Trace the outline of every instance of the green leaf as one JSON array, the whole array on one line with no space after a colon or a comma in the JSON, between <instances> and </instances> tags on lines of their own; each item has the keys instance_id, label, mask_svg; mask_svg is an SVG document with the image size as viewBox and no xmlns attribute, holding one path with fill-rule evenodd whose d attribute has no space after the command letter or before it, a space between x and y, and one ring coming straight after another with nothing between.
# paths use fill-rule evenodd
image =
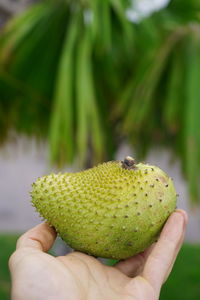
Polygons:
<instances>
[{"instance_id":1,"label":"green leaf","mask_svg":"<svg viewBox=\"0 0 200 300\"><path fill-rule=\"evenodd\" d=\"M77 59L77 80L76 84L77 94L77 134L78 156L79 162L82 166L86 158L89 150L88 145L89 138L91 137L91 141L92 147L94 151L94 156L96 161L101 161L104 150L103 140L103 136L100 124L99 114L98 109L96 103L95 94L95 90L93 80L91 64L92 55L91 40L91 33L89 28L87 27L83 36L80 42Z\"/></svg>"},{"instance_id":2,"label":"green leaf","mask_svg":"<svg viewBox=\"0 0 200 300\"><path fill-rule=\"evenodd\" d=\"M189 182L189 187L191 198L195 203L200 195L199 183L200 177L199 173L200 159L200 136L199 125L200 107L199 103L200 97L200 86L199 82L200 74L200 37L194 32L188 40L188 44L187 63L186 75L185 90L186 95L185 114L185 126L184 130L185 144L185 168L186 172Z\"/></svg>"},{"instance_id":3,"label":"green leaf","mask_svg":"<svg viewBox=\"0 0 200 300\"><path fill-rule=\"evenodd\" d=\"M183 55L181 55L182 48L174 50L176 51L173 55L171 61L169 73L169 78L167 82L166 100L166 103L163 110L163 118L166 125L169 130L172 134L177 133L180 127L181 122L180 117L180 116L182 112L182 107L184 99L184 96L182 92L183 82L184 67L182 61L183 63Z\"/></svg>"},{"instance_id":4,"label":"green leaf","mask_svg":"<svg viewBox=\"0 0 200 300\"><path fill-rule=\"evenodd\" d=\"M9 58L12 54L22 42L23 41L28 38L28 36L36 25L39 22L49 13L49 9L51 9L51 6L47 6L45 2L47 1L43 2L38 4L32 7L28 10L23 13L23 14L12 19L11 20L8 24L3 30L2 34L0 38L0 58L1 64L5 64Z\"/></svg>"},{"instance_id":5,"label":"green leaf","mask_svg":"<svg viewBox=\"0 0 200 300\"><path fill-rule=\"evenodd\" d=\"M74 56L75 46L76 48L80 23L79 22L79 17L75 16L72 20L69 28L66 32L65 42L64 43L61 57L60 59L57 77L57 81L55 87L55 93L51 119L49 136L51 155L51 159L53 162L57 161L61 161L62 164L63 161L72 162L75 154L74 135L75 135L74 128L74 66L75 68Z\"/></svg>"},{"instance_id":6,"label":"green leaf","mask_svg":"<svg viewBox=\"0 0 200 300\"><path fill-rule=\"evenodd\" d=\"M138 65L138 72L136 76L133 81L133 89L134 87L133 95L129 98L129 102L127 106L125 124L125 129L130 128L133 121L137 129L144 125L143 122L149 118L151 109L154 107L154 95L159 83L159 81L164 71L169 56L173 48L177 42L181 37L181 33L180 35L175 32L170 34L164 43L160 45L159 49L155 49L149 57L150 58L146 57L146 60L141 59L141 65Z\"/></svg>"},{"instance_id":7,"label":"green leaf","mask_svg":"<svg viewBox=\"0 0 200 300\"><path fill-rule=\"evenodd\" d=\"M127 46L132 44L133 38L133 27L131 23L129 21L126 16L126 12L127 6L122 5L124 4L123 1L114 0L110 0L110 4L112 8L115 12L120 22L123 29L123 35L125 36L121 36L122 39L125 38L127 42Z\"/></svg>"}]
</instances>

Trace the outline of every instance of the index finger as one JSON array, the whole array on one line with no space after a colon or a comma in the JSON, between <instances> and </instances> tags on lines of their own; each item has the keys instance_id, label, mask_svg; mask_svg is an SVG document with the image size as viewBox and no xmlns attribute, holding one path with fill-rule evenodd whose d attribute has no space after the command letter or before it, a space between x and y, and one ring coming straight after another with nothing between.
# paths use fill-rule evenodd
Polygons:
<instances>
[{"instance_id":1,"label":"index finger","mask_svg":"<svg viewBox=\"0 0 200 300\"><path fill-rule=\"evenodd\" d=\"M187 214L181 210L177 210L170 216L162 231L162 232L158 241L154 248L150 254L145 264L142 275L151 285L156 291L159 291L168 272L170 267L172 266L174 262L182 243L186 225L187 221Z\"/></svg>"},{"instance_id":2,"label":"index finger","mask_svg":"<svg viewBox=\"0 0 200 300\"><path fill-rule=\"evenodd\" d=\"M28 247L34 249L35 249L46 252L47 251L51 248L56 238L56 234L55 230L46 223L42 223L31 229L25 233L18 239L16 247L18 249Z\"/></svg>"}]
</instances>

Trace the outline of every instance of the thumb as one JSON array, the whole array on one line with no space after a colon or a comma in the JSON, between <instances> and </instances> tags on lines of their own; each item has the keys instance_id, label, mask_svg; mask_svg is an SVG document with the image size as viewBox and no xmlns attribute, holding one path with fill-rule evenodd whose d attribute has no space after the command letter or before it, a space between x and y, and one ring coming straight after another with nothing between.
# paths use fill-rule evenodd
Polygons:
<instances>
[{"instance_id":1,"label":"thumb","mask_svg":"<svg viewBox=\"0 0 200 300\"><path fill-rule=\"evenodd\" d=\"M12 254L9 260L9 266L10 270L13 270L20 260L26 255L31 253L40 252L45 252L49 250L52 246L54 242L56 237L56 233L55 230L46 223L42 223L31 229L25 233L18 239L16 247L16 251Z\"/></svg>"},{"instance_id":2,"label":"thumb","mask_svg":"<svg viewBox=\"0 0 200 300\"><path fill-rule=\"evenodd\" d=\"M49 250L52 246L54 242L56 237L56 233L55 230L46 223L42 223L31 229L24 234L18 239L16 248L19 249L26 247L39 250L45 252Z\"/></svg>"}]
</instances>

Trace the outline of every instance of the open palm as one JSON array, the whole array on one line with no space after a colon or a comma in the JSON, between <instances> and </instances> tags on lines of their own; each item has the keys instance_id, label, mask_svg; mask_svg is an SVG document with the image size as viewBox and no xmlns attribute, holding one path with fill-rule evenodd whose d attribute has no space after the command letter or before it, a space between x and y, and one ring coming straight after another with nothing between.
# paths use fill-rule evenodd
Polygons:
<instances>
[{"instance_id":1,"label":"open palm","mask_svg":"<svg viewBox=\"0 0 200 300\"><path fill-rule=\"evenodd\" d=\"M56 237L55 231L45 223L41 224L30 230L20 237L17 243L17 249L11 257L9 262L12 279L12 300L39 300L41 299L56 300L116 300L120 299L127 300L158 300L161 287L171 270L184 238L185 228L187 221L187 217L185 212L181 210L177 210L170 217L165 225L158 242L142 253L118 263L113 267L104 265L95 258L79 252L73 252L65 256L54 257L46 253L51 247Z\"/></svg>"}]
</instances>

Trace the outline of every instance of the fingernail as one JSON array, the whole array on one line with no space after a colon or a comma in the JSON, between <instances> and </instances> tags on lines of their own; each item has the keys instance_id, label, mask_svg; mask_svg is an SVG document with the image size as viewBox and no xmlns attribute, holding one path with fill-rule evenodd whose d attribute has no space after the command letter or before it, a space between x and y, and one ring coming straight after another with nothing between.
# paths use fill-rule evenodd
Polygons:
<instances>
[{"instance_id":1,"label":"fingernail","mask_svg":"<svg viewBox=\"0 0 200 300\"><path fill-rule=\"evenodd\" d=\"M181 209L177 209L176 208L175 213L177 213L181 214L184 219L184 224L187 225L188 221L188 216L186 212L187 211L185 211Z\"/></svg>"}]
</instances>

